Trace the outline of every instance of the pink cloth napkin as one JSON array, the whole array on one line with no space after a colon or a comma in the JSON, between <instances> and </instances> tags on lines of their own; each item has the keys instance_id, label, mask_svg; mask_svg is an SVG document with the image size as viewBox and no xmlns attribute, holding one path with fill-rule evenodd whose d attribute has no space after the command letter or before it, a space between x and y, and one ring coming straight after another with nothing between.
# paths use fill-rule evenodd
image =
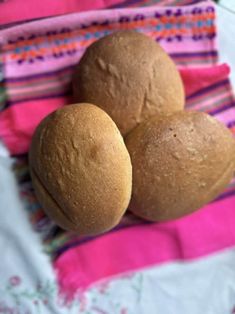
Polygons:
<instances>
[{"instance_id":1,"label":"pink cloth napkin","mask_svg":"<svg viewBox=\"0 0 235 314\"><path fill-rule=\"evenodd\" d=\"M89 10L101 9L111 7L133 7L143 5L147 5L156 3L159 5L170 5L175 3L175 0L88 0L84 1L70 0L59 0L61 1L48 0L34 1L30 0L6 0L0 4L0 25L41 18L46 17L53 16L75 12L79 12ZM181 0L177 1L177 5L183 5L191 3L196 1L191 0Z\"/></svg>"},{"instance_id":2,"label":"pink cloth napkin","mask_svg":"<svg viewBox=\"0 0 235 314\"><path fill-rule=\"evenodd\" d=\"M235 196L215 202L188 216L174 221L163 223L149 223L137 225L104 235L94 240L68 250L57 259L54 264L57 272L61 290L70 300L78 290L82 290L88 287L92 284L108 277L110 279L120 274L127 274L142 268L177 260L188 260L202 257L225 248L230 247L235 245Z\"/></svg>"},{"instance_id":3,"label":"pink cloth napkin","mask_svg":"<svg viewBox=\"0 0 235 314\"><path fill-rule=\"evenodd\" d=\"M6 24L13 23L26 20L30 20L45 17L59 15L74 12L78 12L82 11L100 9L119 4L123 0L88 0L84 1L70 0L63 0L59 1L49 0L36 1L26 0L23 1L19 0L7 0L0 4L0 24Z\"/></svg>"}]
</instances>

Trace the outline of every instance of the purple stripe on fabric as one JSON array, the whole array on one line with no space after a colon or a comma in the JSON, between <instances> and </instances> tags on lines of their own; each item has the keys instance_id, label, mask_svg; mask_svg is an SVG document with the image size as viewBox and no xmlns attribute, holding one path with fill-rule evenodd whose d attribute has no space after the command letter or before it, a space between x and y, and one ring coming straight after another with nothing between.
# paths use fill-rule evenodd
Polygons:
<instances>
[{"instance_id":1,"label":"purple stripe on fabric","mask_svg":"<svg viewBox=\"0 0 235 314\"><path fill-rule=\"evenodd\" d=\"M227 79L222 81L221 81L209 86L202 89L201 89L193 94L187 97L186 99L188 100L201 95L205 93L209 92L219 87L229 85L229 80Z\"/></svg>"},{"instance_id":2,"label":"purple stripe on fabric","mask_svg":"<svg viewBox=\"0 0 235 314\"><path fill-rule=\"evenodd\" d=\"M204 51L200 52L196 52L182 53L173 53L169 55L174 58L183 57L188 57L203 56L201 57L210 56L218 56L218 52L216 51Z\"/></svg>"},{"instance_id":3,"label":"purple stripe on fabric","mask_svg":"<svg viewBox=\"0 0 235 314\"><path fill-rule=\"evenodd\" d=\"M224 193L215 199L213 202L216 202L223 199L230 197L235 195L235 190L231 190L233 191L229 191Z\"/></svg>"},{"instance_id":4,"label":"purple stripe on fabric","mask_svg":"<svg viewBox=\"0 0 235 314\"><path fill-rule=\"evenodd\" d=\"M126 1L125 1L121 3L119 3L109 7L109 9L120 8L122 8L130 5L140 3L138 2L143 2L143 0L128 0Z\"/></svg>"},{"instance_id":5,"label":"purple stripe on fabric","mask_svg":"<svg viewBox=\"0 0 235 314\"><path fill-rule=\"evenodd\" d=\"M63 253L69 249L86 243L96 239L102 237L102 235L98 236L85 237L83 238L70 243L66 244L60 248L57 249L55 253L54 253L56 258L57 258ZM149 224L155 223L156 222L152 222L143 220L139 223L135 223L128 225L120 225L104 234L105 235L121 230L133 227Z\"/></svg>"},{"instance_id":6,"label":"purple stripe on fabric","mask_svg":"<svg viewBox=\"0 0 235 314\"><path fill-rule=\"evenodd\" d=\"M16 154L18 155L13 154L10 156L14 159L15 158L20 158L18 159L22 158L23 160L23 158L27 160L28 156L28 153L23 153L21 154Z\"/></svg>"},{"instance_id":7,"label":"purple stripe on fabric","mask_svg":"<svg viewBox=\"0 0 235 314\"><path fill-rule=\"evenodd\" d=\"M189 2L188 5L191 5L199 3L205 1L203 0L193 0Z\"/></svg>"},{"instance_id":8,"label":"purple stripe on fabric","mask_svg":"<svg viewBox=\"0 0 235 314\"><path fill-rule=\"evenodd\" d=\"M233 107L235 107L235 103L234 101L227 104L224 104L223 106L219 108L215 108L215 110L211 111L209 111L210 116L211 115L215 115L222 112L232 108Z\"/></svg>"},{"instance_id":9,"label":"purple stripe on fabric","mask_svg":"<svg viewBox=\"0 0 235 314\"><path fill-rule=\"evenodd\" d=\"M233 128L231 127L235 126L235 120L231 121L226 124L228 128Z\"/></svg>"},{"instance_id":10,"label":"purple stripe on fabric","mask_svg":"<svg viewBox=\"0 0 235 314\"><path fill-rule=\"evenodd\" d=\"M23 77L13 78L9 77L4 80L4 82L16 82L25 81L37 78L48 77L58 74L60 74L64 72L69 70L73 70L75 65L70 65L72 66L65 67L55 71L50 72L46 72Z\"/></svg>"},{"instance_id":11,"label":"purple stripe on fabric","mask_svg":"<svg viewBox=\"0 0 235 314\"><path fill-rule=\"evenodd\" d=\"M166 6L160 2L163 2L158 0L154 1L150 1L136 0L128 0L121 3L117 4L114 5L109 7L110 9L117 8L122 8L127 7L131 5L140 3L140 6L144 5L142 4L148 5L152 5L157 4L160 6ZM181 2L170 4L168 4L168 6L170 5L175 6L186 5L190 5L202 2L204 0L187 0L189 1L182 0Z\"/></svg>"}]
</instances>

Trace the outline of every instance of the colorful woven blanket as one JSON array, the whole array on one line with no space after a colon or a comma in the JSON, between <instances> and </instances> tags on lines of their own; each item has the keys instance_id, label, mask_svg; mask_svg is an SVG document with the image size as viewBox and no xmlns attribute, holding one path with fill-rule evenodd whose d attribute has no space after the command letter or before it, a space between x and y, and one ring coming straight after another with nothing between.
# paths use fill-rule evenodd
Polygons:
<instances>
[{"instance_id":1,"label":"colorful woven blanket","mask_svg":"<svg viewBox=\"0 0 235 314\"><path fill-rule=\"evenodd\" d=\"M163 223L146 223L127 212L118 226L112 231L97 237L82 237L62 230L46 217L40 205L35 199L27 167L27 153L33 131L44 116L57 108L71 103L71 76L74 68L87 46L99 38L119 29L134 29L147 35L158 41L170 55L178 66L184 82L186 93L186 109L204 111L214 116L225 124L235 133L235 104L228 77L230 68L224 64L218 64L218 53L216 41L215 8L211 1L197 1L194 5L180 6L130 8L83 12L31 22L5 29L0 32L0 78L1 82L0 97L0 137L16 160L15 168L19 183L20 192L34 229L40 234L46 252L50 255L57 272L61 288L70 298L78 290L104 278L114 276L172 260L183 260L196 258L235 245L235 179L231 183L219 198L196 213L175 221Z\"/></svg>"}]
</instances>

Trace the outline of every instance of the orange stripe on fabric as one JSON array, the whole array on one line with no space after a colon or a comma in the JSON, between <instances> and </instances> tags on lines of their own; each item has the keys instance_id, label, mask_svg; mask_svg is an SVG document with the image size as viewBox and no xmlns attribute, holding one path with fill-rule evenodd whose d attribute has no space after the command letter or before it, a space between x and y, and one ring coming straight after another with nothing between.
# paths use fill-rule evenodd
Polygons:
<instances>
[{"instance_id":1,"label":"orange stripe on fabric","mask_svg":"<svg viewBox=\"0 0 235 314\"><path fill-rule=\"evenodd\" d=\"M121 25L118 21L111 24L103 26L104 25L87 26L89 27L85 29L71 30L71 32L66 32L68 33L50 35L46 38L48 42L52 42L58 40L70 39L74 37L74 35L85 35L88 31L91 33L106 29L113 30L111 29L129 28L142 27L148 25L156 26L160 24L164 24L171 23L173 18L175 20L175 24L178 23L182 25L181 28L183 28L185 23L188 21L192 22L205 21L206 18L214 19L214 13L212 17L212 15L208 13L204 13L199 16L193 15L188 16L170 17L163 16L157 19L155 18L150 18L142 21L138 21L122 22ZM12 49L19 48L26 46L32 46L30 45L40 44L45 41L45 35L39 35L41 36L33 39L25 39L17 43L6 44L3 48L3 51L8 51ZM215 25L209 26L198 28L198 30L205 29L202 31L212 32L215 28Z\"/></svg>"}]
</instances>

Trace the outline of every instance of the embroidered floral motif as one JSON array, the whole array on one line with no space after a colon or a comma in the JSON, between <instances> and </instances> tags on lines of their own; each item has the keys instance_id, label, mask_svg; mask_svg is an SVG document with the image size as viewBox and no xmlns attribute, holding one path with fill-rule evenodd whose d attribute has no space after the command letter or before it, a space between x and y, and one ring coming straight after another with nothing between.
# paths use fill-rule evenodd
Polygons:
<instances>
[{"instance_id":1,"label":"embroidered floral motif","mask_svg":"<svg viewBox=\"0 0 235 314\"><path fill-rule=\"evenodd\" d=\"M12 286L16 286L20 285L21 281L21 278L18 276L12 276L9 280L9 281Z\"/></svg>"},{"instance_id":2,"label":"embroidered floral motif","mask_svg":"<svg viewBox=\"0 0 235 314\"><path fill-rule=\"evenodd\" d=\"M9 278L4 289L0 284L0 314L38 314L51 313L51 308L55 308L58 313L81 314L127 314L132 313L130 307L141 298L143 274L138 273L134 273L130 275L122 276L111 281L105 281L92 287L86 291L80 292L77 294L73 301L67 301L63 296L58 294L58 288L56 283L51 281L42 282L42 281L35 282L34 287L30 282L30 289L23 278L18 275L14 275ZM116 292L125 285L125 291L131 298L116 298ZM113 312L109 312L111 308Z\"/></svg>"},{"instance_id":3,"label":"embroidered floral motif","mask_svg":"<svg viewBox=\"0 0 235 314\"><path fill-rule=\"evenodd\" d=\"M81 24L74 28L64 27L61 29L52 29L49 31L20 36L14 39L10 39L3 49L6 53L6 58L12 62L16 62L20 65L26 63L42 62L49 58L53 58L58 59L76 54L80 55L86 47L94 41L118 29L133 29L140 31L147 27L150 35L158 41L164 40L168 42L177 41L182 41L183 36L191 37L195 41L206 39L212 40L215 35L215 28L214 21L215 15L213 6L208 6L203 9L199 7L183 11L179 8L170 8L160 11L156 11L151 14L137 14L130 16L123 15L116 19L108 21L107 19L94 21L88 24Z\"/></svg>"}]
</instances>

